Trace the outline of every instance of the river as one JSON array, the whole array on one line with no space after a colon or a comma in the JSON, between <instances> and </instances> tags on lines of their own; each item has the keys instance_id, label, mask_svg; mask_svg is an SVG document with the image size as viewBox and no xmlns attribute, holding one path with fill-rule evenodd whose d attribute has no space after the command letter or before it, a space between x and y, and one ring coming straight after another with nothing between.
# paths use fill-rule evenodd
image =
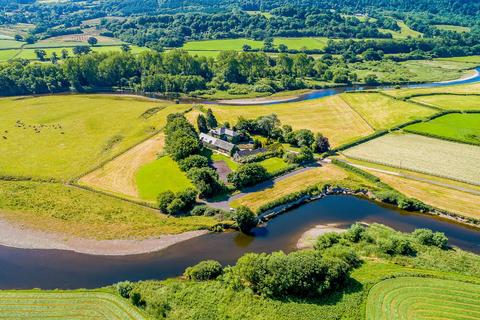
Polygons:
<instances>
[{"instance_id":1,"label":"river","mask_svg":"<svg viewBox=\"0 0 480 320\"><path fill-rule=\"evenodd\" d=\"M6 289L41 288L47 289L58 288L68 289L77 288L94 288L125 280L163 279L180 275L186 267L206 259L215 259L225 264L233 264L238 257L247 252L270 252L280 250L287 252L293 250L302 233L318 224L336 223L342 226L348 226L357 221L371 223L375 222L382 223L403 231L411 231L417 228L428 228L443 232L449 237L449 244L480 253L480 231L448 221L420 214L409 213L351 196L330 196L320 200L317 200L292 210L269 221L267 225L254 229L254 236L247 236L237 232L210 234L182 242L155 253L125 256L99 256L80 254L68 251L19 249L0 246L0 288Z\"/></svg>"}]
</instances>

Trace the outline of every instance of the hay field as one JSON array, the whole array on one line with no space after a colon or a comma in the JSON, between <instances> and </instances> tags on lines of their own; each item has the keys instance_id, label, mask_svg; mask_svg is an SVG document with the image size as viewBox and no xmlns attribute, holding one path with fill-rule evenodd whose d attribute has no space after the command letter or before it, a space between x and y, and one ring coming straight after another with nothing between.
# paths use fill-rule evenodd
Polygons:
<instances>
[{"instance_id":1,"label":"hay field","mask_svg":"<svg viewBox=\"0 0 480 320\"><path fill-rule=\"evenodd\" d=\"M434 106L444 109L449 110L480 110L480 95L449 95L435 94L437 95L423 96L416 97L409 99L416 102L423 103Z\"/></svg>"},{"instance_id":2,"label":"hay field","mask_svg":"<svg viewBox=\"0 0 480 320\"><path fill-rule=\"evenodd\" d=\"M404 130L409 132L426 135L428 136L465 143L480 145L480 114L449 114L439 117L427 122L417 123L404 128Z\"/></svg>"},{"instance_id":3,"label":"hay field","mask_svg":"<svg viewBox=\"0 0 480 320\"><path fill-rule=\"evenodd\" d=\"M452 31L460 33L466 32L470 32L471 29L468 27L460 26L456 25L438 24L436 25L434 25L437 29L449 31Z\"/></svg>"},{"instance_id":4,"label":"hay field","mask_svg":"<svg viewBox=\"0 0 480 320\"><path fill-rule=\"evenodd\" d=\"M320 132L329 138L331 146L335 147L363 136L373 133L372 128L353 110L337 95L324 98L300 102L258 106L223 106L215 105L209 106L221 123L227 121L231 124L235 124L240 116L247 118L255 118L262 115L277 114L282 123L291 125L295 129L309 129L315 132Z\"/></svg>"},{"instance_id":5,"label":"hay field","mask_svg":"<svg viewBox=\"0 0 480 320\"><path fill-rule=\"evenodd\" d=\"M103 240L120 239L145 239L168 234L178 234L182 232L209 228L217 223L213 217L172 217L158 213L158 211L109 196L78 188L55 183L0 181L0 217L14 224L19 224L31 229L62 235L82 238Z\"/></svg>"},{"instance_id":6,"label":"hay field","mask_svg":"<svg viewBox=\"0 0 480 320\"><path fill-rule=\"evenodd\" d=\"M99 290L53 291L27 290L22 291L0 291L0 310L1 318L9 320L26 319L87 319L110 320L141 320L145 319L142 313L123 299L113 294Z\"/></svg>"},{"instance_id":7,"label":"hay field","mask_svg":"<svg viewBox=\"0 0 480 320\"><path fill-rule=\"evenodd\" d=\"M410 179L371 170L366 170L378 177L384 182L408 197L414 198L434 207L464 216L476 218L480 218L480 195L473 194L425 182L418 181Z\"/></svg>"},{"instance_id":8,"label":"hay field","mask_svg":"<svg viewBox=\"0 0 480 320\"><path fill-rule=\"evenodd\" d=\"M390 98L378 93L346 93L341 95L342 99L364 118L376 130L389 128L412 120L428 116L437 112L435 110L419 106L418 105Z\"/></svg>"},{"instance_id":9,"label":"hay field","mask_svg":"<svg viewBox=\"0 0 480 320\"><path fill-rule=\"evenodd\" d=\"M389 134L349 149L343 153L348 157L366 161L428 174L477 185L480 185L480 170L478 165L480 162L480 147L421 136L413 134Z\"/></svg>"},{"instance_id":10,"label":"hay field","mask_svg":"<svg viewBox=\"0 0 480 320\"><path fill-rule=\"evenodd\" d=\"M385 93L394 97L401 98L406 98L411 97L417 95L425 95L441 93L464 94L478 94L480 91L480 83L473 83L471 84L467 84L457 85L426 88L397 89L387 90L384 91Z\"/></svg>"},{"instance_id":11,"label":"hay field","mask_svg":"<svg viewBox=\"0 0 480 320\"><path fill-rule=\"evenodd\" d=\"M175 105L170 103L137 97L108 95L58 95L54 96L8 98L0 99L2 114L0 121L0 147L3 152L0 153L0 175L23 176L46 179L68 180L79 176L130 147L138 143L161 128L165 123L167 114L186 110L189 106ZM147 110L154 111L150 116L144 116Z\"/></svg>"},{"instance_id":12,"label":"hay field","mask_svg":"<svg viewBox=\"0 0 480 320\"><path fill-rule=\"evenodd\" d=\"M457 281L432 278L406 277L398 277L400 278L388 279L378 283L369 292L366 304L366 320L409 319L476 319L480 318L480 285Z\"/></svg>"}]
</instances>

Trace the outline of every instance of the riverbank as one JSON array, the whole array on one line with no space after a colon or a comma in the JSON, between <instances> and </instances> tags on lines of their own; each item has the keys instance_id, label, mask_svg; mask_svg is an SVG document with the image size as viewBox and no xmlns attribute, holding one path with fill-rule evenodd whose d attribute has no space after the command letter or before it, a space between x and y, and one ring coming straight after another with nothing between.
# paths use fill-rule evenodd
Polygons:
<instances>
[{"instance_id":1,"label":"riverbank","mask_svg":"<svg viewBox=\"0 0 480 320\"><path fill-rule=\"evenodd\" d=\"M348 229L338 228L336 224L329 224L327 225L317 225L303 233L297 243L296 248L301 249L313 248L315 242L318 237L324 234L329 233L343 233Z\"/></svg>"},{"instance_id":2,"label":"riverbank","mask_svg":"<svg viewBox=\"0 0 480 320\"><path fill-rule=\"evenodd\" d=\"M16 225L4 220L0 220L0 245L10 247L22 249L49 249L64 250L93 255L112 256L119 256L141 254L155 252L166 248L170 246L208 233L207 230L190 231L174 235L164 235L157 238L153 238L142 240L99 240L74 237L30 229L20 225Z\"/></svg>"}]
</instances>

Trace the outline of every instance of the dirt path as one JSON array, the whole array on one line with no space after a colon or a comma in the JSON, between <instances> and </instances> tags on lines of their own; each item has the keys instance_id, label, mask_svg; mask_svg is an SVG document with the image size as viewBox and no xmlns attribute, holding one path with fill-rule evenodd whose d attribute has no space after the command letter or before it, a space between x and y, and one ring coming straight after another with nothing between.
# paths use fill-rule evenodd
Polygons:
<instances>
[{"instance_id":1,"label":"dirt path","mask_svg":"<svg viewBox=\"0 0 480 320\"><path fill-rule=\"evenodd\" d=\"M158 152L162 151L164 146L164 135L161 133L143 142L106 164L102 167L88 174L80 179L79 183L106 191L123 194L134 198L138 198L138 193L135 181L135 177L136 173L141 166L155 160Z\"/></svg>"},{"instance_id":2,"label":"dirt path","mask_svg":"<svg viewBox=\"0 0 480 320\"><path fill-rule=\"evenodd\" d=\"M101 240L87 239L75 237L65 237L64 235L44 232L26 228L20 225L12 224L4 220L0 220L0 245L18 248L31 249L53 249L74 251L80 253L96 255L127 255L147 253L160 250L177 243L208 233L206 230L191 231L174 235L163 235L157 238L141 240Z\"/></svg>"}]
</instances>

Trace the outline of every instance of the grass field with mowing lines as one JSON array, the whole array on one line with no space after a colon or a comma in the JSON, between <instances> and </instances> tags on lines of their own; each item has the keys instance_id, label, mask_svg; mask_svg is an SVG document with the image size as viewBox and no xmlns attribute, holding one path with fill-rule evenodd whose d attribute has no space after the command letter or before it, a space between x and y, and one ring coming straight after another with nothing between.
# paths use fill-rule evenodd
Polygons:
<instances>
[{"instance_id":1,"label":"grass field with mowing lines","mask_svg":"<svg viewBox=\"0 0 480 320\"><path fill-rule=\"evenodd\" d=\"M33 290L23 291L12 291L0 291L0 310L1 318L9 320L24 319L87 319L110 320L141 320L145 319L142 313L123 299L113 294L99 290L83 291L37 291Z\"/></svg>"},{"instance_id":2,"label":"grass field with mowing lines","mask_svg":"<svg viewBox=\"0 0 480 320\"><path fill-rule=\"evenodd\" d=\"M433 25L437 28L441 30L452 31L461 33L464 32L470 32L471 29L468 27L453 25L439 24L437 25Z\"/></svg>"},{"instance_id":3,"label":"grass field with mowing lines","mask_svg":"<svg viewBox=\"0 0 480 320\"><path fill-rule=\"evenodd\" d=\"M469 96L465 95L447 95L435 94L437 95L423 96L415 97L410 99L410 100L438 107L443 109L450 110L480 110L480 95L473 95Z\"/></svg>"},{"instance_id":4,"label":"grass field with mowing lines","mask_svg":"<svg viewBox=\"0 0 480 320\"><path fill-rule=\"evenodd\" d=\"M425 122L414 124L409 126L404 129L410 132L432 136L449 140L480 145L480 114L447 114L447 115Z\"/></svg>"},{"instance_id":5,"label":"grass field with mowing lines","mask_svg":"<svg viewBox=\"0 0 480 320\"><path fill-rule=\"evenodd\" d=\"M385 90L384 92L389 95L396 97L401 98L411 97L417 95L425 95L441 93L466 94L477 94L480 90L480 83L471 83L473 84L456 85L439 87L425 88L400 89L390 90Z\"/></svg>"},{"instance_id":6,"label":"grass field with mowing lines","mask_svg":"<svg viewBox=\"0 0 480 320\"><path fill-rule=\"evenodd\" d=\"M146 138L164 125L168 114L185 110L189 107L137 97L106 95L57 95L51 96L0 99L2 114L0 121L1 134L0 147L4 152L0 152L0 175L26 176L38 178L51 178L66 180L79 176L106 160ZM141 117L145 111L159 107L166 107L148 118Z\"/></svg>"},{"instance_id":7,"label":"grass field with mowing lines","mask_svg":"<svg viewBox=\"0 0 480 320\"><path fill-rule=\"evenodd\" d=\"M371 170L366 170L378 177L384 182L408 197L417 199L431 206L464 216L476 218L480 218L480 196L465 192L429 183L414 180Z\"/></svg>"},{"instance_id":8,"label":"grass field with mowing lines","mask_svg":"<svg viewBox=\"0 0 480 320\"><path fill-rule=\"evenodd\" d=\"M480 184L480 170L478 170L478 163L480 163L480 147L437 139L411 134L389 134L346 150L344 154L349 157L370 162L396 167L451 179L478 185Z\"/></svg>"},{"instance_id":9,"label":"grass field with mowing lines","mask_svg":"<svg viewBox=\"0 0 480 320\"><path fill-rule=\"evenodd\" d=\"M159 194L162 192L170 190L175 192L182 191L189 187L193 187L192 183L180 169L177 163L168 156L165 156L141 167L136 174L136 182L139 194L142 199L152 201L156 201Z\"/></svg>"},{"instance_id":10,"label":"grass field with mowing lines","mask_svg":"<svg viewBox=\"0 0 480 320\"><path fill-rule=\"evenodd\" d=\"M370 291L367 299L366 308L366 320L423 319L449 319L453 320L468 319L480 319L480 285L457 281L429 278L405 277L385 280L375 285Z\"/></svg>"},{"instance_id":11,"label":"grass field with mowing lines","mask_svg":"<svg viewBox=\"0 0 480 320\"><path fill-rule=\"evenodd\" d=\"M330 144L334 147L358 138L372 133L373 131L363 119L353 110L338 96L333 96L325 98L300 102L258 106L223 106L213 105L209 106L216 116L220 123L227 121L231 124L235 124L240 116L250 119L256 118L262 115L277 114L282 123L291 125L295 130L302 129L309 129L315 132L320 132L330 139Z\"/></svg>"},{"instance_id":12,"label":"grass field with mowing lines","mask_svg":"<svg viewBox=\"0 0 480 320\"><path fill-rule=\"evenodd\" d=\"M60 184L29 182L0 181L0 216L8 221L21 224L32 229L92 239L142 239L154 237L166 234L176 234L188 231L209 228L217 223L212 217L171 217L161 214L157 211L115 198L74 187L70 187Z\"/></svg>"},{"instance_id":13,"label":"grass field with mowing lines","mask_svg":"<svg viewBox=\"0 0 480 320\"><path fill-rule=\"evenodd\" d=\"M356 111L375 129L382 129L389 128L416 119L428 116L436 113L436 111L426 107L422 107L415 104L393 99L377 93L347 93L340 96Z\"/></svg>"}]
</instances>

